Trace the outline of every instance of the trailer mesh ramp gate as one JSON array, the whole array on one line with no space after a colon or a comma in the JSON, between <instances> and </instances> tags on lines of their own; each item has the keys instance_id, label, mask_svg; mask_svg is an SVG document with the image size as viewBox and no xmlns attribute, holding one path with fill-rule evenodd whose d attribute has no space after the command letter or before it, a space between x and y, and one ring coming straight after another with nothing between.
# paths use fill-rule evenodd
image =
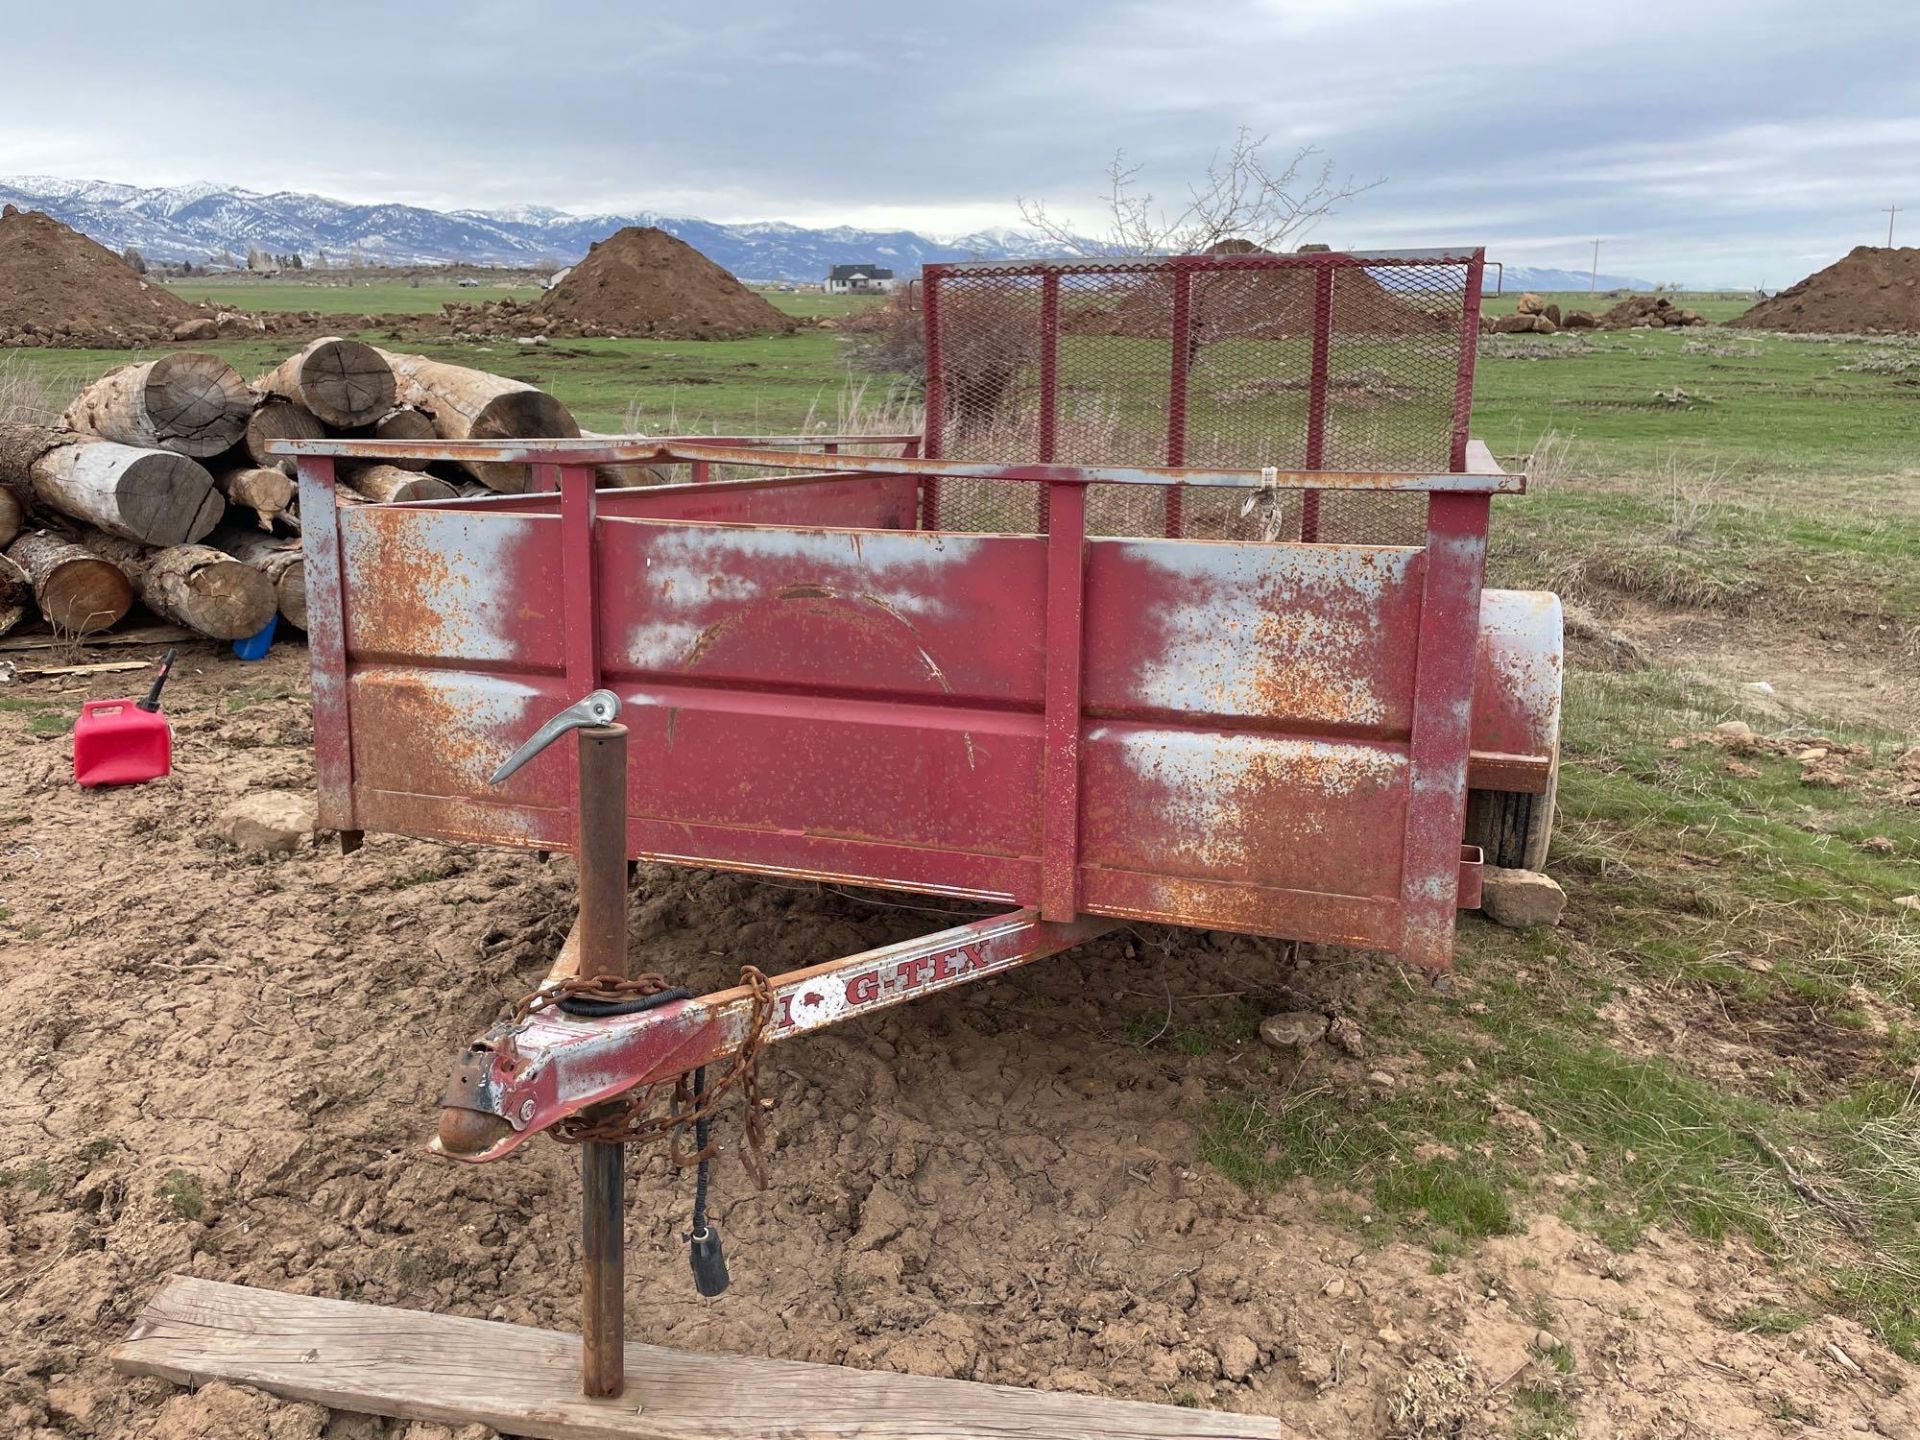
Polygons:
<instances>
[{"instance_id":1,"label":"trailer mesh ramp gate","mask_svg":"<svg viewBox=\"0 0 1920 1440\"><path fill-rule=\"evenodd\" d=\"M925 321L927 380L926 454L933 458L1095 465L1141 462L1240 469L1402 471L1464 470L1482 260L1479 251L1314 252L930 265L919 293ZM1087 498L1090 534L1420 544L1425 525L1423 496L1300 492L1248 510L1241 497L1093 487ZM940 529L1044 531L1044 495L987 479L941 484L936 503Z\"/></svg>"}]
</instances>

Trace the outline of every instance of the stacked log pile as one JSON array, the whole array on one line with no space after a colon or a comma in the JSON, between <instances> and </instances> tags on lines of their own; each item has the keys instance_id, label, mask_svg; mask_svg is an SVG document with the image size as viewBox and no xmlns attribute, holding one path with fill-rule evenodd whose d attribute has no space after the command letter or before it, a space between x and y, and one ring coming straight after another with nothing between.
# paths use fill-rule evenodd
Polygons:
<instances>
[{"instance_id":1,"label":"stacked log pile","mask_svg":"<svg viewBox=\"0 0 1920 1440\"><path fill-rule=\"evenodd\" d=\"M267 448L276 440L344 436L387 439L575 437L581 432L569 411L550 396L522 382L335 337L321 337L249 384L214 355L185 351L111 370L81 393L54 426L0 422L0 636L38 613L59 633L85 636L122 622L137 601L165 620L223 641L255 635L275 616L304 631L307 617L295 466ZM481 463L431 474L426 461L399 464L342 462L336 470L338 504L415 501L525 489L526 466Z\"/></svg>"}]
</instances>

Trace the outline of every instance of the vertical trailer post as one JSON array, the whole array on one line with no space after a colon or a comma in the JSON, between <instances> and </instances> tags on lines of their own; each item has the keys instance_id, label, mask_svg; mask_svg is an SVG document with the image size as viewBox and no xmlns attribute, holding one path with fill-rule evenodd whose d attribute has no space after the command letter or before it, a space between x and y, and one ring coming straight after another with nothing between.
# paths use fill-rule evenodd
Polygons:
<instances>
[{"instance_id":1,"label":"vertical trailer post","mask_svg":"<svg viewBox=\"0 0 1920 1440\"><path fill-rule=\"evenodd\" d=\"M938 275L925 275L922 282L924 345L923 455L931 460L944 456L944 378L939 298L940 288ZM939 476L927 475L921 482L921 530L934 531L940 528L941 484Z\"/></svg>"},{"instance_id":2,"label":"vertical trailer post","mask_svg":"<svg viewBox=\"0 0 1920 1440\"><path fill-rule=\"evenodd\" d=\"M1315 272L1305 463L1307 470L1325 469L1325 436L1327 425L1330 350L1333 322L1333 290L1335 271L1323 266ZM1317 542L1319 537L1321 494L1317 489L1309 489L1302 492L1301 537L1302 542Z\"/></svg>"},{"instance_id":3,"label":"vertical trailer post","mask_svg":"<svg viewBox=\"0 0 1920 1440\"><path fill-rule=\"evenodd\" d=\"M578 732L579 814L577 866L581 975L627 978L626 851L627 729L611 723L583 728ZM624 1388L624 1145L590 1141L582 1146L582 1233L584 1257L582 1340L582 1386L588 1396L617 1396Z\"/></svg>"},{"instance_id":4,"label":"vertical trailer post","mask_svg":"<svg viewBox=\"0 0 1920 1440\"><path fill-rule=\"evenodd\" d=\"M1191 326L1192 272L1177 265L1170 273L1173 287L1165 464L1173 468L1187 464L1187 423L1190 371L1193 360ZM1167 538L1180 538L1184 528L1184 496L1179 486L1166 489L1164 496L1164 533Z\"/></svg>"}]
</instances>

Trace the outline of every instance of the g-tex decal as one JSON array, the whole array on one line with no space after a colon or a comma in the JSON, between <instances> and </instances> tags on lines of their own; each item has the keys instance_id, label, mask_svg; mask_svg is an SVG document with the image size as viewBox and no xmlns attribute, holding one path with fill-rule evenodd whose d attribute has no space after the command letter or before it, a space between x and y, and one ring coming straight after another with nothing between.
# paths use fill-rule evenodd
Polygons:
<instances>
[{"instance_id":1,"label":"g-tex decal","mask_svg":"<svg viewBox=\"0 0 1920 1440\"><path fill-rule=\"evenodd\" d=\"M804 981L781 994L777 1031L814 1029L832 1023L856 1011L908 998L914 992L938 989L1018 963L1030 952L1018 944L999 953L988 941L974 940L949 946L920 955L894 958L844 974L828 974Z\"/></svg>"}]
</instances>

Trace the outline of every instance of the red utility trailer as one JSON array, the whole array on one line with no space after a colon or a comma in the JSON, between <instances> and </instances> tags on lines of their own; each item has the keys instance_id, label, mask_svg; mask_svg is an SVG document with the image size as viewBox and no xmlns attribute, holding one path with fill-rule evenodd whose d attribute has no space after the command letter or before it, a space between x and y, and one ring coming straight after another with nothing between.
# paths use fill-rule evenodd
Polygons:
<instances>
[{"instance_id":1,"label":"red utility trailer","mask_svg":"<svg viewBox=\"0 0 1920 1440\"><path fill-rule=\"evenodd\" d=\"M1010 968L1128 920L1203 927L1387 950L1437 976L1450 965L1456 909L1477 905L1481 863L1537 864L1550 818L1559 721L1561 620L1555 596L1482 589L1490 502L1525 489L1467 437L1482 258L1477 250L928 267L923 282L926 425L920 436L297 442L306 543L320 824L350 834L379 831L589 853L884 887L998 904L1006 913L747 987L600 1018L544 1009L497 1027L459 1059L438 1147L458 1159L490 1161L556 1122L737 1051ZM334 505L336 459L524 463L526 492L429 503ZM553 756L492 784L498 764L558 711L602 689L626 725L625 781L579 784L577 762ZM626 961L615 918L590 923L584 916L555 974L619 972ZM608 468L680 467L677 483L611 487Z\"/></svg>"},{"instance_id":2,"label":"red utility trailer","mask_svg":"<svg viewBox=\"0 0 1920 1440\"><path fill-rule=\"evenodd\" d=\"M1537 863L1550 815L1559 721L1561 616L1553 595L1482 590L1490 501L1525 487L1467 438L1481 255L1468 251L1180 257L1150 261L928 267L923 282L927 422L922 436L297 442L307 549L320 822L325 826L564 850L578 823L574 767L549 761L492 786L492 769L554 712L601 686L617 694L631 732L624 848L634 858L886 887L1006 904L1041 952L1089 921L1139 920L1377 948L1438 974L1450 965L1455 909L1476 904L1483 847L1501 864ZM526 492L415 504L333 505L335 459L524 462ZM781 986L781 1023L800 1027L1001 967L933 961L831 994L813 980ZM558 1094L486 1150L490 1157L552 1120L656 1073L621 1068L593 1093ZM595 1041L704 1028L698 1001L595 1030ZM684 466L686 482L609 489L609 468Z\"/></svg>"}]
</instances>

